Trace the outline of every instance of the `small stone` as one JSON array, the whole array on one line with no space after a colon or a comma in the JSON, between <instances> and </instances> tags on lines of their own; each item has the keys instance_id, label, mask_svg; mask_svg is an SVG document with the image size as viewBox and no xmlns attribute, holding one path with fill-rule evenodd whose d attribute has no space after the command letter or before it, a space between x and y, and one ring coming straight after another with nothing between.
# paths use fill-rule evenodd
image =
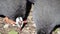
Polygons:
<instances>
[{"instance_id":1,"label":"small stone","mask_svg":"<svg viewBox=\"0 0 60 34\"><path fill-rule=\"evenodd\" d=\"M9 26L9 24L5 24L3 28L8 28Z\"/></svg>"}]
</instances>

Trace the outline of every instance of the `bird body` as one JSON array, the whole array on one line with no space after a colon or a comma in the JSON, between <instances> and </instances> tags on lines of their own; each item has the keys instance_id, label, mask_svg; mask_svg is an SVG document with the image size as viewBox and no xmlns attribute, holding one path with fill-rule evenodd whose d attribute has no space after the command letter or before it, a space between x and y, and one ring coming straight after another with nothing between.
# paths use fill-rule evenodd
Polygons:
<instances>
[{"instance_id":1,"label":"bird body","mask_svg":"<svg viewBox=\"0 0 60 34\"><path fill-rule=\"evenodd\" d=\"M56 27L54 26L60 25L60 0L36 0L34 5L33 16L34 21L36 25L37 30L37 34L48 34L52 33L52 30Z\"/></svg>"},{"instance_id":2,"label":"bird body","mask_svg":"<svg viewBox=\"0 0 60 34\"><path fill-rule=\"evenodd\" d=\"M24 15L26 10L25 11L26 5L26 0L0 0L0 15L3 15L8 17L13 20L17 17L23 16Z\"/></svg>"},{"instance_id":3,"label":"bird body","mask_svg":"<svg viewBox=\"0 0 60 34\"><path fill-rule=\"evenodd\" d=\"M18 22L19 22L19 18L18 17L21 17L24 20L25 19L25 23L31 8L31 5L32 5L33 1L32 0L0 0L0 16L2 16L2 15L6 17L4 19L7 24L11 24L14 25L14 24L17 24L18 27L20 26ZM16 20L16 19L18 19ZM22 23L23 24L23 22ZM21 27L22 27L23 25ZM20 19L21 20L21 19ZM18 20L18 21L17 21ZM7 25L6 26L7 26ZM4 27L5 27L5 26Z\"/></svg>"}]
</instances>

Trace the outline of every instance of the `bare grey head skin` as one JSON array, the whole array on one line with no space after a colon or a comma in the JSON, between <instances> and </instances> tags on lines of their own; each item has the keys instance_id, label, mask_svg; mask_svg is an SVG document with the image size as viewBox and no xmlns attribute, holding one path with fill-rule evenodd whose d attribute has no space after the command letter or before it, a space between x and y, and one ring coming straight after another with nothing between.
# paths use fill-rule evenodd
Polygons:
<instances>
[{"instance_id":1,"label":"bare grey head skin","mask_svg":"<svg viewBox=\"0 0 60 34\"><path fill-rule=\"evenodd\" d=\"M3 15L8 17L13 20L15 20L16 17L20 17L20 16L24 17L25 16L26 8L26 0L0 0L0 15Z\"/></svg>"},{"instance_id":2,"label":"bare grey head skin","mask_svg":"<svg viewBox=\"0 0 60 34\"><path fill-rule=\"evenodd\" d=\"M33 15L33 19L36 24L37 34L50 34L50 33L56 25L60 25L60 0L36 0L34 6Z\"/></svg>"}]
</instances>

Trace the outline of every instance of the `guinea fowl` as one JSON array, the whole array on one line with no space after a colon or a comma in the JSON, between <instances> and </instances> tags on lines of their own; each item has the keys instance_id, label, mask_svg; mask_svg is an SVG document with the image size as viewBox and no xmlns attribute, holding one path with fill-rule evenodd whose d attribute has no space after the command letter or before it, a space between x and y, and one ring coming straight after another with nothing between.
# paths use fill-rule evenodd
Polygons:
<instances>
[{"instance_id":1,"label":"guinea fowl","mask_svg":"<svg viewBox=\"0 0 60 34\"><path fill-rule=\"evenodd\" d=\"M26 23L26 20L30 11L32 2L29 2L28 0L0 0L0 17L4 17L4 20L7 24L12 24L13 25L13 24L16 24L16 20L19 17L20 18L21 17L23 19L22 21L25 23ZM28 7L30 7L30 8L28 9ZM28 3L30 3L29 5ZM24 22L23 20L25 20ZM29 6L27 7L27 6ZM28 9L28 10L27 9Z\"/></svg>"},{"instance_id":2,"label":"guinea fowl","mask_svg":"<svg viewBox=\"0 0 60 34\"><path fill-rule=\"evenodd\" d=\"M20 17L24 18L25 17L26 7L26 0L0 0L0 16L4 16L4 19L7 24L13 24L11 25L16 24L16 18Z\"/></svg>"}]
</instances>

